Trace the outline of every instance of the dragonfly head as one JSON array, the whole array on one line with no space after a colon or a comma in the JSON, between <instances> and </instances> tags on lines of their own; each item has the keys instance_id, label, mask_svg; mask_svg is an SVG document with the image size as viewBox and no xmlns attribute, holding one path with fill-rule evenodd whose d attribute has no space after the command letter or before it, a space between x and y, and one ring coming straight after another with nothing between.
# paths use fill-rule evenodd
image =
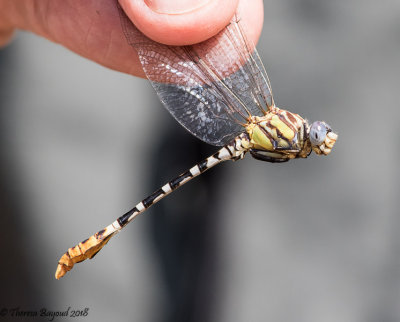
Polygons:
<instances>
[{"instance_id":1,"label":"dragonfly head","mask_svg":"<svg viewBox=\"0 0 400 322\"><path fill-rule=\"evenodd\" d=\"M323 154L324 155L328 155L331 151L331 150L337 139L338 135L332 131L331 127L326 123L321 121L313 122L309 129L309 138L311 145L312 149L315 153L319 155Z\"/></svg>"}]
</instances>

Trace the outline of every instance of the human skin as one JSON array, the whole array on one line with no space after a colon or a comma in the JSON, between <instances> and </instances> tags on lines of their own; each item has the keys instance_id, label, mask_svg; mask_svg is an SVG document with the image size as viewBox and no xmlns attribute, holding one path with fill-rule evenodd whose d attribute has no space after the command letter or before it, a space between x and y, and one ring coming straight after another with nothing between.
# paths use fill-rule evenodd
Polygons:
<instances>
[{"instance_id":1,"label":"human skin","mask_svg":"<svg viewBox=\"0 0 400 322\"><path fill-rule=\"evenodd\" d=\"M122 33L118 12L114 0L0 0L0 47L11 41L13 32L18 29L30 31L62 45L80 55L111 69L141 77L145 77L137 55L127 43ZM171 45L188 45L208 39L224 28L229 22L236 10L244 23L249 37L255 44L260 36L263 20L263 7L262 0L119 0L120 4L129 17L142 32L150 38L158 42Z\"/></svg>"}]
</instances>

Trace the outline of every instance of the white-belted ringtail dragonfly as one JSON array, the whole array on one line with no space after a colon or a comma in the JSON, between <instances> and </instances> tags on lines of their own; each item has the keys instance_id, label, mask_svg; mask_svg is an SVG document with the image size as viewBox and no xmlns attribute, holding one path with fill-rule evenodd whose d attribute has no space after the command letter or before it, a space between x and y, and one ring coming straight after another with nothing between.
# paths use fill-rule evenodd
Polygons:
<instances>
[{"instance_id":1,"label":"white-belted ringtail dragonfly","mask_svg":"<svg viewBox=\"0 0 400 322\"><path fill-rule=\"evenodd\" d=\"M242 159L248 151L256 159L269 162L284 162L297 158L305 158L313 151L319 155L328 155L338 137L327 123L318 121L310 124L299 115L279 108L275 105L268 76L254 46L245 36L243 26L236 14L230 24L215 36L201 43L181 47L163 45L150 40L139 31L119 7L122 28L128 42L137 52L145 72L163 104L176 120L193 135L207 143L223 147L214 154L167 183L143 200L113 223L67 251L59 261L55 277L58 279L63 276L77 263L96 255L110 239L141 213L184 184L212 167L224 161Z\"/></svg>"}]
</instances>

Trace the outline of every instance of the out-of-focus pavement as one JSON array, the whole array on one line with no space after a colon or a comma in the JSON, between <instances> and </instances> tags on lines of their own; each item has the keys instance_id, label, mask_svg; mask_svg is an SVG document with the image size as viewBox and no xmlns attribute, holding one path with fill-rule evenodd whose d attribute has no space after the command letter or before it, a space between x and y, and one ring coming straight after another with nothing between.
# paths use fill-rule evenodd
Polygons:
<instances>
[{"instance_id":1,"label":"out-of-focus pavement","mask_svg":"<svg viewBox=\"0 0 400 322\"><path fill-rule=\"evenodd\" d=\"M243 161L221 165L228 170L221 176L219 237L215 246L218 250L218 299L213 314L215 321L355 322L400 321L400 214L398 209L399 187L399 149L400 1L365 1L265 0L265 24L258 48L271 80L276 103L311 120L326 120L340 136L330 157L312 157L283 164L268 164L247 158ZM18 242L23 258L16 255L2 256L1 281L12 280L1 291L1 305L26 309L45 307L51 310L90 308L86 321L157 321L164 294L156 258L146 236L146 217L139 219L111 242L94 260L79 265L60 282L53 279L57 260L66 249L107 225L157 187L145 183L151 171L149 164L153 144L157 141L154 130L172 123L147 82L103 68L43 39L21 32L11 45L2 52L1 83L1 144L3 186L19 209L18 217L9 219L17 229L14 236L3 234L1 249ZM17 299L25 284L35 296L21 304ZM24 267L24 279L8 267L17 261Z\"/></svg>"}]
</instances>

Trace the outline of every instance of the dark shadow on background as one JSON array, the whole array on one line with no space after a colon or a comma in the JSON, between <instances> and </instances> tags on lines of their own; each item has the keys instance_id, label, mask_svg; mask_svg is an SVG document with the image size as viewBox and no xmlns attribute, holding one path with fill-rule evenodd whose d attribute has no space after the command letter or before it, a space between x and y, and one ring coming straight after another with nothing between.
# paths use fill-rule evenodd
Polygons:
<instances>
[{"instance_id":1,"label":"dark shadow on background","mask_svg":"<svg viewBox=\"0 0 400 322\"><path fill-rule=\"evenodd\" d=\"M151 236L159 263L159 267L166 290L165 304L160 322L193 322L197 321L206 322L212 320L214 305L217 299L218 281L218 253L217 249L219 224L218 194L226 167L221 166L211 170L193 180L173 193L154 207L149 217ZM203 159L216 152L218 148L207 144L192 136L167 114L162 121L164 130L159 133L160 141L155 144L151 164L151 189L156 188L175 177Z\"/></svg>"},{"instance_id":2,"label":"dark shadow on background","mask_svg":"<svg viewBox=\"0 0 400 322\"><path fill-rule=\"evenodd\" d=\"M11 141L8 121L12 112L12 98L19 93L13 93L16 89L9 86L13 73L13 63L15 63L13 46L11 45L0 51L0 179L0 225L1 229L0 240L1 267L0 274L0 309L5 308L10 309L18 307L22 310L36 309L44 303L38 291L35 287L32 279L34 274L30 272L35 270L35 263L31 263L28 257L29 248L31 244L25 237L28 230L24 216L30 213L24 206L27 197L24 192L22 182L16 165L12 157L13 153L13 147Z\"/></svg>"}]
</instances>

